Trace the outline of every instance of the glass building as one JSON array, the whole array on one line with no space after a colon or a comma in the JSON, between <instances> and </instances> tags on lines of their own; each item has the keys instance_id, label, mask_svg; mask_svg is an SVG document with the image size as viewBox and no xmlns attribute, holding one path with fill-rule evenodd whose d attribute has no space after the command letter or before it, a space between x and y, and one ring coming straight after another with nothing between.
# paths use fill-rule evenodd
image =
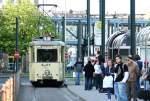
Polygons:
<instances>
[{"instance_id":1,"label":"glass building","mask_svg":"<svg viewBox=\"0 0 150 101\"><path fill-rule=\"evenodd\" d=\"M145 27L147 28L143 28L137 35L136 43L137 49L138 54L140 55L142 60L148 60L150 63L150 27Z\"/></svg>"}]
</instances>

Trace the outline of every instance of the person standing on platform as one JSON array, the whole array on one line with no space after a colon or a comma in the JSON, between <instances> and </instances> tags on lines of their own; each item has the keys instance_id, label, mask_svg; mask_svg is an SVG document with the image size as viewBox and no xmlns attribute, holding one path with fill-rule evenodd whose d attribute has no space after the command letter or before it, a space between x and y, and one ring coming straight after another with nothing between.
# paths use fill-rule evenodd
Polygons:
<instances>
[{"instance_id":1,"label":"person standing on platform","mask_svg":"<svg viewBox=\"0 0 150 101\"><path fill-rule=\"evenodd\" d=\"M118 55L115 57L116 61L116 66L114 72L115 70L114 77L115 75L114 79L115 78L114 88L115 94L117 98L117 101L128 101L127 92L127 81L129 77L129 74L127 65L122 62L122 57Z\"/></svg>"},{"instance_id":2,"label":"person standing on platform","mask_svg":"<svg viewBox=\"0 0 150 101\"><path fill-rule=\"evenodd\" d=\"M95 78L95 85L97 90L98 90L103 87L101 87L102 83L101 85L102 81L101 83L102 79L101 81L102 77L102 74L103 76L101 68L99 64L99 62L100 61L96 60L96 64L94 66L94 70L95 70L94 74Z\"/></svg>"},{"instance_id":3,"label":"person standing on platform","mask_svg":"<svg viewBox=\"0 0 150 101\"><path fill-rule=\"evenodd\" d=\"M139 55L135 55L134 58L134 59L138 66L139 70L139 74L137 78L136 84L137 94L140 92L140 78L142 74L143 62L142 63L141 59Z\"/></svg>"},{"instance_id":4,"label":"person standing on platform","mask_svg":"<svg viewBox=\"0 0 150 101\"><path fill-rule=\"evenodd\" d=\"M75 64L75 72L76 74L75 85L80 85L80 76L83 69L83 64L81 60L82 59L78 59L78 60Z\"/></svg>"},{"instance_id":5,"label":"person standing on platform","mask_svg":"<svg viewBox=\"0 0 150 101\"><path fill-rule=\"evenodd\" d=\"M128 81L127 80L128 90L128 97L129 101L131 101L132 96L133 97L133 101L137 101L137 91L136 86L137 88L136 83L137 79L139 75L139 69L137 63L135 62L134 61L131 55L129 55L127 59L127 64L129 72L129 76L130 74Z\"/></svg>"},{"instance_id":6,"label":"person standing on platform","mask_svg":"<svg viewBox=\"0 0 150 101\"><path fill-rule=\"evenodd\" d=\"M114 79L114 68L113 61L110 59L108 59L107 63L107 67L105 68L104 77L105 78L106 77L110 77ZM113 81L115 80L112 80L112 82L108 82L112 84L112 87L108 87L106 88L108 97L108 101L111 101L111 94L113 91Z\"/></svg>"},{"instance_id":7,"label":"person standing on platform","mask_svg":"<svg viewBox=\"0 0 150 101\"><path fill-rule=\"evenodd\" d=\"M88 59L88 62L85 66L83 70L85 73L85 90L91 90L92 88L92 82L94 71L95 73L94 66L92 64L90 59Z\"/></svg>"}]
</instances>

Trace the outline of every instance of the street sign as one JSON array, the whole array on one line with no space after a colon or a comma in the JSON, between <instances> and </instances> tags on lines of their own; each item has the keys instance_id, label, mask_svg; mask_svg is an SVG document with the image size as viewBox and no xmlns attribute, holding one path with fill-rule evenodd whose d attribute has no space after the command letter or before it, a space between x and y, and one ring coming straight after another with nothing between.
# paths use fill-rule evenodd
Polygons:
<instances>
[{"instance_id":1,"label":"street sign","mask_svg":"<svg viewBox=\"0 0 150 101\"><path fill-rule=\"evenodd\" d=\"M14 55L15 60L16 59L19 59L20 57L20 56L19 52L16 51Z\"/></svg>"}]
</instances>

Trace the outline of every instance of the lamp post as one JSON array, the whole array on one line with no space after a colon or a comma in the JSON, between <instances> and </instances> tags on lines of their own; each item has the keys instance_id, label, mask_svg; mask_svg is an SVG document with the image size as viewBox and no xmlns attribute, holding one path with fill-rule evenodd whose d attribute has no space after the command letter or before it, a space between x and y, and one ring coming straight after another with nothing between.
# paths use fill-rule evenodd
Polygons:
<instances>
[{"instance_id":1,"label":"lamp post","mask_svg":"<svg viewBox=\"0 0 150 101\"><path fill-rule=\"evenodd\" d=\"M135 24L136 26L135 21L135 0L130 0L130 14L131 20L129 21L131 21L130 25L131 31L130 29L131 39L131 55L134 56L136 52L136 42L135 29Z\"/></svg>"},{"instance_id":2,"label":"lamp post","mask_svg":"<svg viewBox=\"0 0 150 101\"><path fill-rule=\"evenodd\" d=\"M99 3L99 12L100 16L99 14L99 19L101 22L101 36L102 34L101 41L101 45L100 50L101 48L101 53L102 57L105 57L105 0L100 0Z\"/></svg>"},{"instance_id":3,"label":"lamp post","mask_svg":"<svg viewBox=\"0 0 150 101\"><path fill-rule=\"evenodd\" d=\"M65 34L66 30L65 32L66 26L65 16L64 18L63 16L62 21L62 41L65 42Z\"/></svg>"},{"instance_id":4,"label":"lamp post","mask_svg":"<svg viewBox=\"0 0 150 101\"><path fill-rule=\"evenodd\" d=\"M20 18L16 17L16 47L14 57L15 57L15 61L16 65L15 63L16 67L15 65L16 69L15 68L16 72L18 71L18 67L19 57L19 50L18 52L19 48L18 46L19 36L19 19Z\"/></svg>"},{"instance_id":5,"label":"lamp post","mask_svg":"<svg viewBox=\"0 0 150 101\"><path fill-rule=\"evenodd\" d=\"M90 0L87 0L87 31L88 45L88 58L90 54Z\"/></svg>"}]
</instances>

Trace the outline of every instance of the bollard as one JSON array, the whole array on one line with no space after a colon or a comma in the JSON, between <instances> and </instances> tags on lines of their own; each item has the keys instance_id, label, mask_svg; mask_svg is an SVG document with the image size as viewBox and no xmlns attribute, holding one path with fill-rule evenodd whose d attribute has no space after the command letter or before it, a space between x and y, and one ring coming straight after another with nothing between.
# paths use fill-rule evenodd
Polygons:
<instances>
[{"instance_id":1,"label":"bollard","mask_svg":"<svg viewBox=\"0 0 150 101\"><path fill-rule=\"evenodd\" d=\"M16 79L13 78L8 79L5 83L6 84L3 84L1 89L0 92L2 95L2 101L14 101L14 100L15 92L14 94L15 90L14 86L15 88L14 84L15 86L14 82L15 84L14 80Z\"/></svg>"},{"instance_id":2,"label":"bollard","mask_svg":"<svg viewBox=\"0 0 150 101\"><path fill-rule=\"evenodd\" d=\"M11 78L5 82L6 83L2 85L2 90L1 88L2 96L2 101L13 101L13 90L14 92L13 87L13 78Z\"/></svg>"},{"instance_id":3,"label":"bollard","mask_svg":"<svg viewBox=\"0 0 150 101\"><path fill-rule=\"evenodd\" d=\"M5 85L7 86L5 86L6 94L6 101L9 101L9 94L8 96L9 90L9 82L7 80Z\"/></svg>"},{"instance_id":4,"label":"bollard","mask_svg":"<svg viewBox=\"0 0 150 101\"><path fill-rule=\"evenodd\" d=\"M10 78L10 86L11 84L10 89L10 94L11 96L10 101L13 101L13 78Z\"/></svg>"},{"instance_id":5,"label":"bollard","mask_svg":"<svg viewBox=\"0 0 150 101\"><path fill-rule=\"evenodd\" d=\"M2 101L6 101L6 95L5 84L3 84L2 87L2 93L3 91L2 96Z\"/></svg>"}]
</instances>

